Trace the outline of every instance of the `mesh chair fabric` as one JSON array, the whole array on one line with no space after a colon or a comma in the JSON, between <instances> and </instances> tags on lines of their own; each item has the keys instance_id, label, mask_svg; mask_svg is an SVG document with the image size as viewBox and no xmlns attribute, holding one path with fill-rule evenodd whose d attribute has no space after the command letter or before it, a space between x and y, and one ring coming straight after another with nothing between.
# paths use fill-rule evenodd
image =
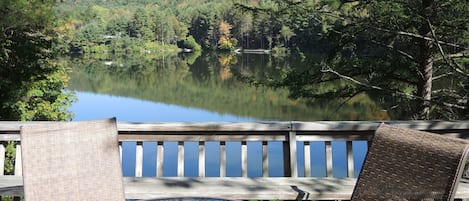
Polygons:
<instances>
[{"instance_id":1,"label":"mesh chair fabric","mask_svg":"<svg viewBox=\"0 0 469 201\"><path fill-rule=\"evenodd\" d=\"M25 126L21 127L21 139L24 191L26 201L62 200L71 201L85 200L90 201L95 200L120 201L124 200L124 192L121 166L119 153L116 120L112 119L77 122L59 122Z\"/></svg>"},{"instance_id":2,"label":"mesh chair fabric","mask_svg":"<svg viewBox=\"0 0 469 201\"><path fill-rule=\"evenodd\" d=\"M397 127L382 124L376 131L374 138L368 152L352 196L352 201L367 200L390 200L394 201L401 200L453 200L456 187L464 169L466 157L468 152L468 141L461 139L448 137L432 133Z\"/></svg>"}]
</instances>

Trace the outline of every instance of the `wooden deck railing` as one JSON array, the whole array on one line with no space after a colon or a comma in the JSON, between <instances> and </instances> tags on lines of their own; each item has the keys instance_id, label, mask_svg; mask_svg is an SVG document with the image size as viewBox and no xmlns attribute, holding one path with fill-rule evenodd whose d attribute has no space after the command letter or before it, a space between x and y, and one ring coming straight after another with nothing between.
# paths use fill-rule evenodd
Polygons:
<instances>
[{"instance_id":1,"label":"wooden deck railing","mask_svg":"<svg viewBox=\"0 0 469 201\"><path fill-rule=\"evenodd\" d=\"M218 178L207 178L207 180L197 180L200 184L205 185L205 190L210 191L207 181L218 179L213 185L222 185L229 180L233 184L230 188L235 193L219 192L209 192L210 196L235 199L279 199L298 198L298 193L293 187L289 186L288 181L292 184L301 180L295 180L300 174L309 179L312 174L311 161L311 142L322 141L324 145L326 177L331 179L315 180L329 182L333 181L332 148L332 141L345 141L347 175L350 179L345 183L337 181L335 185L349 186L345 190L341 187L328 184L333 186L329 191L321 189L308 192L309 199L347 199L350 195L355 175L353 147L353 141L361 140L368 141L372 138L374 132L380 122L346 121L320 121L316 122L276 122L254 123L130 123L118 122L119 142L136 142L135 151L135 178L126 178L126 194L128 198L145 198L177 196L177 188L165 188L170 178L164 177L163 166L164 162L165 142L177 142L177 177L184 177L184 144L188 142L198 143L198 177L193 179L201 179L206 177L206 142L215 142L219 145L220 169ZM257 191L250 189L238 192L234 190L236 181L231 178L226 177L227 160L231 160L227 157L226 146L227 142L241 142L241 178L248 178L247 149L247 144L254 141L262 143L262 178L258 181L269 182L264 184L257 182L256 185L265 185ZM421 130L429 131L461 138L469 138L469 121L394 121L385 123ZM42 124L48 122L0 122L0 175L4 175L5 144L9 141L16 141L16 161L13 175L21 176L21 159L19 135L19 126L26 124ZM271 142L282 142L283 158L283 180L278 185L286 185L292 192L279 192L281 187L276 185L277 180L269 180L269 165L268 147ZM149 183L148 178L142 178L143 164L144 142L156 142L156 161L155 180ZM0 195L10 195L19 196L21 192L10 190L3 190L0 181ZM463 198L469 197L469 187L460 187L457 196ZM298 158L297 151L303 152L304 167L298 167ZM252 185L253 180L240 181L240 185ZM189 182L180 178L171 182ZM182 195L192 195L187 189ZM273 188L271 192L264 190L269 189L268 184ZM302 174L297 173L299 169L304 170ZM298 146L303 147L303 150L297 150ZM157 187L147 188L150 184ZM194 182L186 185L195 185ZM145 189L152 192L144 192ZM260 195L259 191L265 193ZM122 155L122 145L120 150Z\"/></svg>"}]
</instances>

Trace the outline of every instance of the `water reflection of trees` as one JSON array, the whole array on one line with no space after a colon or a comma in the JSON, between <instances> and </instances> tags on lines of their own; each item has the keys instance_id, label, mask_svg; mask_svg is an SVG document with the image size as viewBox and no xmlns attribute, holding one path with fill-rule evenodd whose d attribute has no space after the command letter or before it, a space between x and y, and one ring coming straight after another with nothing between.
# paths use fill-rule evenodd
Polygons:
<instances>
[{"instance_id":1,"label":"water reflection of trees","mask_svg":"<svg viewBox=\"0 0 469 201\"><path fill-rule=\"evenodd\" d=\"M180 57L169 57L147 60L136 57L117 58L113 57L94 59L74 59L69 61L73 69L70 89L130 97L152 101L198 108L220 113L251 117L266 120L354 120L387 119L387 114L379 109L368 96L364 95L355 101L342 104L342 100L331 100L327 102L309 103L303 100L293 100L288 98L289 92L285 89L273 89L268 87L252 85L238 79L240 74L248 74L262 77L268 74L281 76L283 69L290 66L285 61L273 60L269 58L262 58L251 55L252 59L245 63L246 58L237 55L225 54L221 55L213 53L204 55L195 60L192 65L188 65L186 61Z\"/></svg>"}]
</instances>

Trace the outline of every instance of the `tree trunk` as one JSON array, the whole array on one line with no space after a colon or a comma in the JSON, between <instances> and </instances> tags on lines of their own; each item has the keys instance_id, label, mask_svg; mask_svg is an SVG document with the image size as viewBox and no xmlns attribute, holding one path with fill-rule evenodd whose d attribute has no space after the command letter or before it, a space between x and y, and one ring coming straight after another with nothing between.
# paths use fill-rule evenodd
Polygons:
<instances>
[{"instance_id":1,"label":"tree trunk","mask_svg":"<svg viewBox=\"0 0 469 201\"><path fill-rule=\"evenodd\" d=\"M419 49L420 53L419 58L419 76L417 90L417 95L422 99L418 100L419 104L419 118L428 119L429 117L431 105L432 86L433 64L434 59L433 50L433 42L429 40L423 39L419 39ZM432 38L431 28L428 23L427 19L429 19L433 12L432 9L434 2L433 0L422 0L422 5L421 16L425 18L421 20L419 31L420 35Z\"/></svg>"}]
</instances>

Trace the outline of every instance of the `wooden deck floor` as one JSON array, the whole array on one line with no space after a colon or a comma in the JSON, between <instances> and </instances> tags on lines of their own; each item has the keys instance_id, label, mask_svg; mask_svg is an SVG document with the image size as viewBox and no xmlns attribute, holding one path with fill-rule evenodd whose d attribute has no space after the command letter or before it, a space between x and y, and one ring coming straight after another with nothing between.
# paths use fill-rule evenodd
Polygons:
<instances>
[{"instance_id":1,"label":"wooden deck floor","mask_svg":"<svg viewBox=\"0 0 469 201\"><path fill-rule=\"evenodd\" d=\"M249 178L234 177L216 178L211 177L203 178L188 178L174 177L160 178L146 177L140 178L124 177L126 199L133 199L164 198L175 197L206 197L239 200L276 200L293 200L298 199L303 200L318 199L329 200L343 199L345 200L350 198L355 183L355 179L320 178ZM18 196L22 196L22 178L17 176L0 176L0 194L5 195ZM462 181L458 187L456 198L469 198L469 181Z\"/></svg>"}]
</instances>

